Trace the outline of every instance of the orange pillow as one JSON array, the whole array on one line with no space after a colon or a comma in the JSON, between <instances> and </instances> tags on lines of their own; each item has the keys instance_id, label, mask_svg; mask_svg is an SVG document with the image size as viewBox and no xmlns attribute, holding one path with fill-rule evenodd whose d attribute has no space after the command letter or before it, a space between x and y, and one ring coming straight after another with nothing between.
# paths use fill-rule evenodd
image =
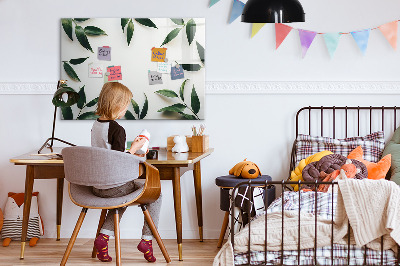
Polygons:
<instances>
[{"instance_id":1,"label":"orange pillow","mask_svg":"<svg viewBox=\"0 0 400 266\"><path fill-rule=\"evenodd\" d=\"M361 146L356 147L353 151L346 157L350 159L355 159L365 164L367 168L368 172L368 179L372 179L376 180L385 178L387 173L388 172L391 165L391 154L388 154L382 158L379 162L375 163L367 161L363 159L363 151Z\"/></svg>"}]
</instances>

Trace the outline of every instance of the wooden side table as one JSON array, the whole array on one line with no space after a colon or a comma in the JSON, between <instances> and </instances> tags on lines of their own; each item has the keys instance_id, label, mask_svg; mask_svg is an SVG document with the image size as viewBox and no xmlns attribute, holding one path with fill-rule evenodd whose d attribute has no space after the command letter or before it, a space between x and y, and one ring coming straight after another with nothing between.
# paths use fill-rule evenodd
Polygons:
<instances>
[{"instance_id":1,"label":"wooden side table","mask_svg":"<svg viewBox=\"0 0 400 266\"><path fill-rule=\"evenodd\" d=\"M228 225L230 212L230 190L240 183L247 181L251 179L246 179L238 177L231 175L221 176L216 178L215 181L216 185L220 187L220 209L225 212L225 214L221 229L219 240L217 246L219 248L221 247L223 242L226 231ZM268 190L267 206L274 201L275 197L275 187L271 186ZM268 181L272 181L271 177L267 175L263 175L251 180L254 181L261 181L263 182Z\"/></svg>"}]
</instances>

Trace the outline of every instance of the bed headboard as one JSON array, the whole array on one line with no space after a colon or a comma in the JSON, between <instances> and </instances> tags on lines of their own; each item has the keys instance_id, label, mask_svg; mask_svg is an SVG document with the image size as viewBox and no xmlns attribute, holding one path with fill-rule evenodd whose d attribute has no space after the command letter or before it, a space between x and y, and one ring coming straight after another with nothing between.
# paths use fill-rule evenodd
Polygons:
<instances>
[{"instance_id":1,"label":"bed headboard","mask_svg":"<svg viewBox=\"0 0 400 266\"><path fill-rule=\"evenodd\" d=\"M327 107L321 106L318 107L312 106L300 108L296 115L296 137L300 134L306 134L316 136L322 136L336 138L342 138L366 135L379 130L383 131L386 139L390 138L392 134L398 125L397 116L397 112L400 111L400 107L393 106L389 107L383 106L379 107L373 106L366 107L356 106L331 106ZM294 142L291 157L290 172L296 167L295 162L295 144Z\"/></svg>"}]
</instances>

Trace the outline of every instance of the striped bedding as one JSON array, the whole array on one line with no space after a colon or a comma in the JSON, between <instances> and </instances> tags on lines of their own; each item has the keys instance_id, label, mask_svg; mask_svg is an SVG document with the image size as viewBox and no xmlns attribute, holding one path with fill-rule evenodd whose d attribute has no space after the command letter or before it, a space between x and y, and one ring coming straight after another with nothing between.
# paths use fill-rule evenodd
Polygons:
<instances>
[{"instance_id":1,"label":"striped bedding","mask_svg":"<svg viewBox=\"0 0 400 266\"><path fill-rule=\"evenodd\" d=\"M284 210L297 210L300 208L300 212L306 212L315 214L327 219L332 219L332 208L335 215L336 201L336 194L328 193L317 192L317 202L315 202L315 192L294 192L290 191L284 193L283 197L277 199L268 207L267 214L277 212L282 210L282 202ZM332 247L328 246L316 249L317 261L316 265L347 265L348 255L348 245L333 244L333 255L334 259L332 264ZM381 252L353 245L350 245L350 256L349 265L381 265ZM284 251L283 256L283 265L298 265L298 258L300 258L300 265L314 265L314 249L306 249L300 251L300 256L298 256L297 250L288 251ZM281 265L281 251L267 251L267 261L266 265ZM260 264L264 265L265 256L265 252L250 252L250 265L256 265ZM385 250L383 253L383 265L395 265L396 261L396 256L392 250ZM235 254L235 265L248 265L248 253ZM263 213L254 218L255 220L261 215L266 215Z\"/></svg>"}]
</instances>

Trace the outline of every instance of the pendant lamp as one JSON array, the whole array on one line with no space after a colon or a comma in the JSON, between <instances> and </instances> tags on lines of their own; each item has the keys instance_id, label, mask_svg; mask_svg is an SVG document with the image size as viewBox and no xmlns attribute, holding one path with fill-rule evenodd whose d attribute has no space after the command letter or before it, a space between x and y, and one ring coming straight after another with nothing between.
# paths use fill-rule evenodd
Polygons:
<instances>
[{"instance_id":1,"label":"pendant lamp","mask_svg":"<svg viewBox=\"0 0 400 266\"><path fill-rule=\"evenodd\" d=\"M301 22L305 22L305 16L303 8L301 4L298 0L248 0L244 7L242 14L241 21L249 23L282 23Z\"/></svg>"}]
</instances>

